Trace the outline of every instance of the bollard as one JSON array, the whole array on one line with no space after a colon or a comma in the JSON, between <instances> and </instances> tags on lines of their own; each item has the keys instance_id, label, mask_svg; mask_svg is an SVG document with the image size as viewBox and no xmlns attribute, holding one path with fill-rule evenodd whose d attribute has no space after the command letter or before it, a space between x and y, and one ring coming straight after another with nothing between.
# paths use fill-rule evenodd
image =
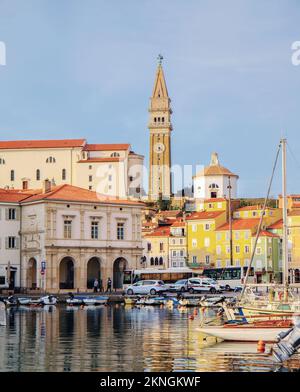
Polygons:
<instances>
[{"instance_id":1,"label":"bollard","mask_svg":"<svg viewBox=\"0 0 300 392\"><path fill-rule=\"evenodd\" d=\"M265 352L265 342L261 340L259 340L257 346L257 351L263 353Z\"/></svg>"}]
</instances>

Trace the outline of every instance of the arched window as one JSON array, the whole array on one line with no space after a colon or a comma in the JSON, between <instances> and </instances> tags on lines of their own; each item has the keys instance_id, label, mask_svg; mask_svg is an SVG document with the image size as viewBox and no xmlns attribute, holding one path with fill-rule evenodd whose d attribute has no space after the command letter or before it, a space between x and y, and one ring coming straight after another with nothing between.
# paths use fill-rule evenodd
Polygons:
<instances>
[{"instance_id":1,"label":"arched window","mask_svg":"<svg viewBox=\"0 0 300 392\"><path fill-rule=\"evenodd\" d=\"M219 187L217 184L213 183L209 185L209 189L218 189Z\"/></svg>"},{"instance_id":2,"label":"arched window","mask_svg":"<svg viewBox=\"0 0 300 392\"><path fill-rule=\"evenodd\" d=\"M10 180L13 181L15 180L15 174L14 170L11 170L10 175Z\"/></svg>"},{"instance_id":3,"label":"arched window","mask_svg":"<svg viewBox=\"0 0 300 392\"><path fill-rule=\"evenodd\" d=\"M66 169L62 169L62 180L66 180Z\"/></svg>"},{"instance_id":4,"label":"arched window","mask_svg":"<svg viewBox=\"0 0 300 392\"><path fill-rule=\"evenodd\" d=\"M39 181L40 179L40 171L38 168L36 171L36 180Z\"/></svg>"},{"instance_id":5,"label":"arched window","mask_svg":"<svg viewBox=\"0 0 300 392\"><path fill-rule=\"evenodd\" d=\"M113 152L111 155L111 157L120 157L120 154L116 152Z\"/></svg>"},{"instance_id":6,"label":"arched window","mask_svg":"<svg viewBox=\"0 0 300 392\"><path fill-rule=\"evenodd\" d=\"M163 259L161 256L159 259L159 265L163 265Z\"/></svg>"},{"instance_id":7,"label":"arched window","mask_svg":"<svg viewBox=\"0 0 300 392\"><path fill-rule=\"evenodd\" d=\"M152 256L150 259L150 263L153 267L154 263L154 259Z\"/></svg>"},{"instance_id":8,"label":"arched window","mask_svg":"<svg viewBox=\"0 0 300 392\"><path fill-rule=\"evenodd\" d=\"M155 257L155 265L158 265L158 259L159 258Z\"/></svg>"},{"instance_id":9,"label":"arched window","mask_svg":"<svg viewBox=\"0 0 300 392\"><path fill-rule=\"evenodd\" d=\"M55 163L56 161L57 160L53 157L51 156L46 159L46 163Z\"/></svg>"},{"instance_id":10,"label":"arched window","mask_svg":"<svg viewBox=\"0 0 300 392\"><path fill-rule=\"evenodd\" d=\"M0 158L0 164L5 164L5 160L2 158Z\"/></svg>"}]
</instances>

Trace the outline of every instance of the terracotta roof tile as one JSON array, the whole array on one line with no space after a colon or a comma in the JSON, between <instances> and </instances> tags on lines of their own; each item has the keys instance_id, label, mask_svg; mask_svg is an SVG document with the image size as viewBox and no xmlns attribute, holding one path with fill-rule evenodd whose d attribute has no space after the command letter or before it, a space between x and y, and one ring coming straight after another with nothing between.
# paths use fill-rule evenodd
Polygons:
<instances>
[{"instance_id":1,"label":"terracotta roof tile","mask_svg":"<svg viewBox=\"0 0 300 392\"><path fill-rule=\"evenodd\" d=\"M260 232L260 236L267 237L279 238L279 236L275 234L265 230L263 230Z\"/></svg>"},{"instance_id":2,"label":"terracotta roof tile","mask_svg":"<svg viewBox=\"0 0 300 392\"><path fill-rule=\"evenodd\" d=\"M147 237L151 237L155 236L164 237L169 237L170 235L170 227L168 226L163 226L158 228L152 232L149 233L144 236Z\"/></svg>"},{"instance_id":3,"label":"terracotta roof tile","mask_svg":"<svg viewBox=\"0 0 300 392\"><path fill-rule=\"evenodd\" d=\"M255 228L257 226L258 226L260 219L255 219L249 218L251 219L233 219L232 222L232 229L235 230L243 230ZM215 230L220 231L225 231L229 230L229 223L227 223Z\"/></svg>"},{"instance_id":4,"label":"terracotta roof tile","mask_svg":"<svg viewBox=\"0 0 300 392\"><path fill-rule=\"evenodd\" d=\"M44 148L60 148L83 147L87 141L85 139L64 139L60 140L30 140L8 141L0 141L0 149L23 149Z\"/></svg>"},{"instance_id":5,"label":"terracotta roof tile","mask_svg":"<svg viewBox=\"0 0 300 392\"><path fill-rule=\"evenodd\" d=\"M80 202L87 203L85 202L99 203L103 203L137 205L144 205L144 203L137 201L125 199L120 199L99 194L95 192L74 186L66 184L62 185L53 187L51 191L47 193L40 193L32 196L26 199L26 203L31 202L45 200L57 200L69 202Z\"/></svg>"},{"instance_id":6,"label":"terracotta roof tile","mask_svg":"<svg viewBox=\"0 0 300 392\"><path fill-rule=\"evenodd\" d=\"M132 146L129 144L124 144L126 143L122 144L86 144L84 150L89 151L116 151L127 150Z\"/></svg>"},{"instance_id":7,"label":"terracotta roof tile","mask_svg":"<svg viewBox=\"0 0 300 392\"><path fill-rule=\"evenodd\" d=\"M293 210L288 213L289 218L291 216L300 216L300 208L299 210L295 209L297 210Z\"/></svg>"},{"instance_id":8,"label":"terracotta roof tile","mask_svg":"<svg viewBox=\"0 0 300 392\"><path fill-rule=\"evenodd\" d=\"M191 215L186 217L186 220L201 220L199 219L205 220L214 219L221 215L222 214L224 214L224 211L211 211L213 212L205 211L199 211L201 212L196 212L191 214Z\"/></svg>"},{"instance_id":9,"label":"terracotta roof tile","mask_svg":"<svg viewBox=\"0 0 300 392\"><path fill-rule=\"evenodd\" d=\"M268 230L275 229L282 229L283 227L283 219L281 219L275 222L267 228Z\"/></svg>"},{"instance_id":10,"label":"terracotta roof tile","mask_svg":"<svg viewBox=\"0 0 300 392\"><path fill-rule=\"evenodd\" d=\"M94 157L96 158L90 158L86 160L79 160L78 163L92 163L113 162L117 162L124 161L124 158L118 157L104 157L98 158Z\"/></svg>"}]
</instances>

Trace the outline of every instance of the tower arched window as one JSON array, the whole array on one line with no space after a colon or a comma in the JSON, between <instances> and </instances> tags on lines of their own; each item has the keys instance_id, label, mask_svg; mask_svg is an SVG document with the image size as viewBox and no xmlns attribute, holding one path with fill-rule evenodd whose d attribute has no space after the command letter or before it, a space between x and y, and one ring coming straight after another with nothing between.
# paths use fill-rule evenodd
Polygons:
<instances>
[{"instance_id":1,"label":"tower arched window","mask_svg":"<svg viewBox=\"0 0 300 392\"><path fill-rule=\"evenodd\" d=\"M62 180L66 180L66 169L62 169Z\"/></svg>"},{"instance_id":2,"label":"tower arched window","mask_svg":"<svg viewBox=\"0 0 300 392\"><path fill-rule=\"evenodd\" d=\"M217 184L213 183L209 185L209 189L218 189L219 187Z\"/></svg>"},{"instance_id":3,"label":"tower arched window","mask_svg":"<svg viewBox=\"0 0 300 392\"><path fill-rule=\"evenodd\" d=\"M39 181L40 179L40 169L37 169L36 172L36 180Z\"/></svg>"},{"instance_id":4,"label":"tower arched window","mask_svg":"<svg viewBox=\"0 0 300 392\"><path fill-rule=\"evenodd\" d=\"M55 163L56 161L57 160L53 157L51 156L46 159L46 163Z\"/></svg>"},{"instance_id":5,"label":"tower arched window","mask_svg":"<svg viewBox=\"0 0 300 392\"><path fill-rule=\"evenodd\" d=\"M111 155L111 157L120 157L120 154L116 152L113 152Z\"/></svg>"}]
</instances>

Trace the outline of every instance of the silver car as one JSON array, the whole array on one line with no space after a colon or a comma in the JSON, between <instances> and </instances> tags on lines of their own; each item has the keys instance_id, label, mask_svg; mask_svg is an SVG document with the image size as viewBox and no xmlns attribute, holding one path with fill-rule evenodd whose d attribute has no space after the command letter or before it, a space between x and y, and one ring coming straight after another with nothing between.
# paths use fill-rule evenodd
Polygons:
<instances>
[{"instance_id":1,"label":"silver car","mask_svg":"<svg viewBox=\"0 0 300 392\"><path fill-rule=\"evenodd\" d=\"M179 280L174 283L169 284L169 291L183 292L187 291L188 287L188 280L186 279L183 279Z\"/></svg>"},{"instance_id":2,"label":"silver car","mask_svg":"<svg viewBox=\"0 0 300 392\"><path fill-rule=\"evenodd\" d=\"M142 280L129 286L126 291L127 295L141 294L144 295L155 295L155 294L164 292L168 290L168 286L164 284L164 282L160 280Z\"/></svg>"}]
</instances>

